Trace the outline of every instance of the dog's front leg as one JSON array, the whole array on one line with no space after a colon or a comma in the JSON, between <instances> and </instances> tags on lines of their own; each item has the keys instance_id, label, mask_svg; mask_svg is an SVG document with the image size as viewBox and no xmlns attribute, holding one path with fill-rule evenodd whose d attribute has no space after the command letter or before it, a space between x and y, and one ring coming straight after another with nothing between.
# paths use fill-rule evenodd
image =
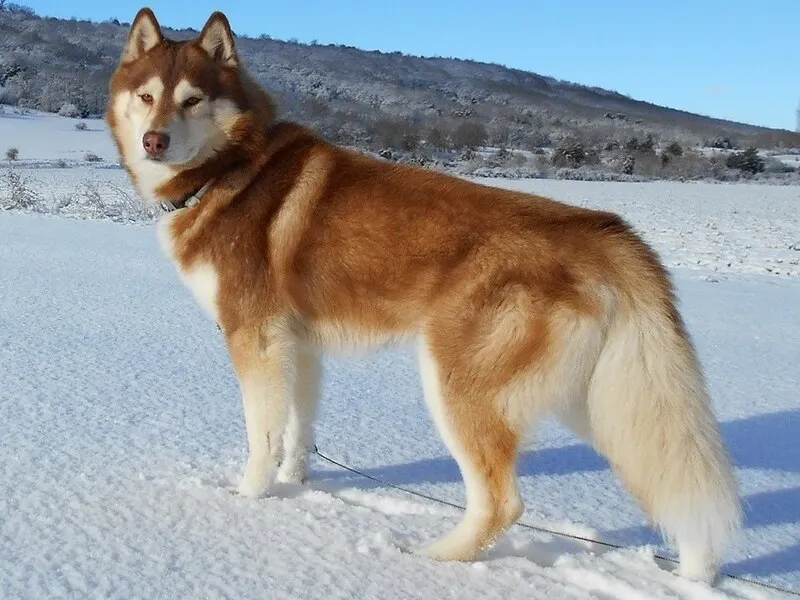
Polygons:
<instances>
[{"instance_id":1,"label":"dog's front leg","mask_svg":"<svg viewBox=\"0 0 800 600\"><path fill-rule=\"evenodd\" d=\"M288 409L288 417L283 439L283 460L277 475L277 481L296 484L304 483L308 478L308 463L309 453L314 446L313 423L319 399L321 378L321 362L318 354L304 343L297 347L295 366L295 385Z\"/></svg>"},{"instance_id":2,"label":"dog's front leg","mask_svg":"<svg viewBox=\"0 0 800 600\"><path fill-rule=\"evenodd\" d=\"M247 497L258 497L267 492L275 478L283 431L287 420L287 398L293 388L295 344L288 327L277 321L260 328L250 329L239 328L228 337L229 348L241 389L249 450L245 471L238 492Z\"/></svg>"}]
</instances>

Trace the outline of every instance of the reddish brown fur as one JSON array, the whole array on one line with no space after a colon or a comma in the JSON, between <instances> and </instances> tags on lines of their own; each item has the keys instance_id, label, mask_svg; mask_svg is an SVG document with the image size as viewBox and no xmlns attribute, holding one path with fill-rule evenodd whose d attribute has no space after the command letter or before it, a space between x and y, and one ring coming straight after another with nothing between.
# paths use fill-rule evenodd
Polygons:
<instances>
[{"instance_id":1,"label":"reddish brown fur","mask_svg":"<svg viewBox=\"0 0 800 600\"><path fill-rule=\"evenodd\" d=\"M183 198L213 178L214 184L198 206L175 215L171 228L175 257L182 272L200 263L210 265L218 277L217 305L219 320L240 379L269 368L262 350L274 342L266 331L277 322L300 343L329 343L332 329L351 338L389 339L419 332L424 336L437 365L443 400L455 435L492 499L476 543L482 549L520 516L513 471L522 427L499 406L496 398L527 378L546 373L565 350L558 328L560 320L592 322L602 329L609 317L608 295L621 306L647 306L669 318L678 337L692 350L675 307L671 284L656 255L618 215L571 206L542 197L488 187L420 168L381 161L334 146L300 125L274 122L274 108L266 93L253 85L237 64L221 66L193 42L163 42L137 61L121 65L111 82L111 94L131 89L154 72L167 74L166 86L176 84L169 74L177 72L213 95L229 97L243 111L227 146L208 162L175 171L175 177L158 191L165 198ZM167 119L172 109L167 103L159 109ZM108 113L114 131L117 116Z\"/></svg>"}]
</instances>

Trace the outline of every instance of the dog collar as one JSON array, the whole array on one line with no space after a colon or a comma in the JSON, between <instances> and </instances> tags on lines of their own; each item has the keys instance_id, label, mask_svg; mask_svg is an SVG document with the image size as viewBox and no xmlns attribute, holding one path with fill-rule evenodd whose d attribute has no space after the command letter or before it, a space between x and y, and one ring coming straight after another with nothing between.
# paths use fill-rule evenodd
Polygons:
<instances>
[{"instance_id":1,"label":"dog collar","mask_svg":"<svg viewBox=\"0 0 800 600\"><path fill-rule=\"evenodd\" d=\"M197 191L188 197L176 202L166 201L161 202L162 208L167 212L171 212L196 206L202 199L212 185L214 180L212 179L205 184Z\"/></svg>"}]
</instances>

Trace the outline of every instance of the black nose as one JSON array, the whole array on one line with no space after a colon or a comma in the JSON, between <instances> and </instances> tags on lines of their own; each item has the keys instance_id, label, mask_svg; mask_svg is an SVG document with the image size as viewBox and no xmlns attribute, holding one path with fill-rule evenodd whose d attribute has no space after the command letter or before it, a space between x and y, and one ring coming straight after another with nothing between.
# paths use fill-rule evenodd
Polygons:
<instances>
[{"instance_id":1,"label":"black nose","mask_svg":"<svg viewBox=\"0 0 800 600\"><path fill-rule=\"evenodd\" d=\"M152 131L146 133L143 137L143 146L149 156L158 158L162 156L169 146L170 140L169 136L166 133Z\"/></svg>"}]
</instances>

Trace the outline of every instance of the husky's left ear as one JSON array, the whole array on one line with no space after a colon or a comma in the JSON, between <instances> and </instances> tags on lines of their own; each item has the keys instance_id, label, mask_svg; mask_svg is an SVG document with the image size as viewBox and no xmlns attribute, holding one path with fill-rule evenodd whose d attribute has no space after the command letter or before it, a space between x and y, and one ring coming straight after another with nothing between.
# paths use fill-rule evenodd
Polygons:
<instances>
[{"instance_id":1,"label":"husky's left ear","mask_svg":"<svg viewBox=\"0 0 800 600\"><path fill-rule=\"evenodd\" d=\"M199 37L199 44L214 60L227 65L236 66L238 63L233 35L227 17L221 12L215 12L211 16L204 27Z\"/></svg>"}]
</instances>

